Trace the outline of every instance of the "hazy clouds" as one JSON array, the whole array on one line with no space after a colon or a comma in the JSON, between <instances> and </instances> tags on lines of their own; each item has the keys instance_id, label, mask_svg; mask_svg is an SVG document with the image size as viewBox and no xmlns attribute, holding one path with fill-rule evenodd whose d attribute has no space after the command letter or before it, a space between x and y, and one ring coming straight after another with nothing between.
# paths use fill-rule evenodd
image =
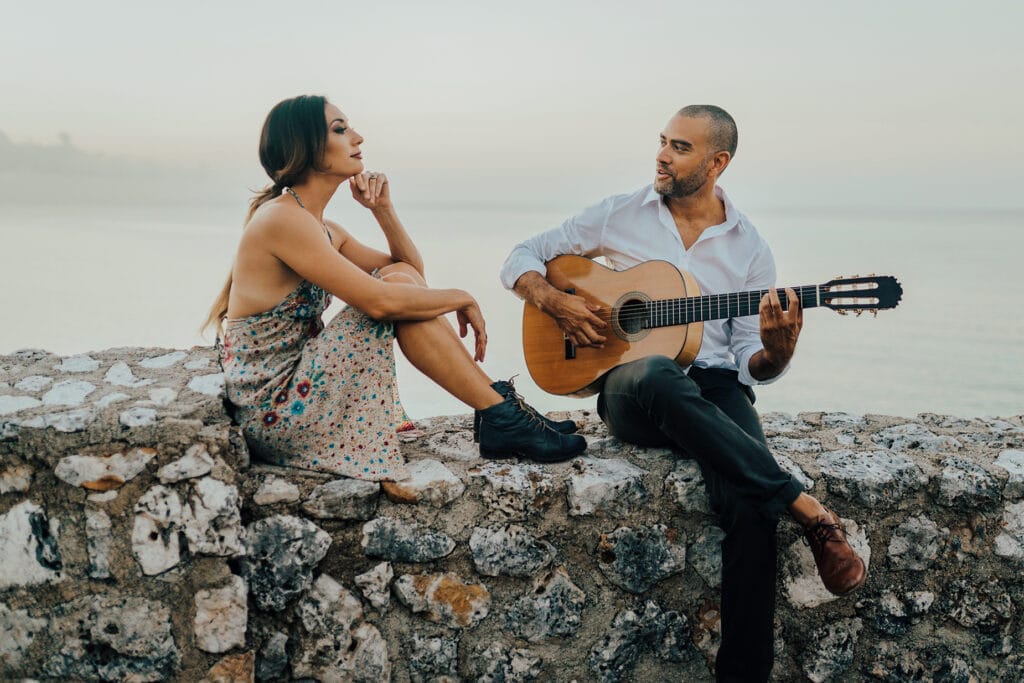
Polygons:
<instances>
[{"instance_id":1,"label":"hazy clouds","mask_svg":"<svg viewBox=\"0 0 1024 683\"><path fill-rule=\"evenodd\" d=\"M731 111L740 124L740 152L723 182L750 205L1020 207L1022 98L1021 4L995 1L830 4L787 0L770 3L602 2L412 2L202 3L184 0L168 6L103 0L63 7L24 4L0 26L0 129L16 144L0 146L1 201L27 196L93 197L111 182L140 197L180 196L198 201L240 195L263 180L255 158L260 121L274 101L302 92L325 93L343 108L367 139L364 149L369 166L388 169L410 201L583 201L649 181L657 134L672 110L690 102L716 102ZM56 143L61 130L71 135L74 148Z\"/></svg>"}]
</instances>

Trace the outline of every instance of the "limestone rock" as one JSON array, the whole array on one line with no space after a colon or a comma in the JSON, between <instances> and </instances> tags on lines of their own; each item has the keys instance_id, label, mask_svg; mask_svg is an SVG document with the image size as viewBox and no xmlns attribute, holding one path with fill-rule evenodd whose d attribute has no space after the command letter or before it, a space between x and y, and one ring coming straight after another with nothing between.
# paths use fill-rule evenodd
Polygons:
<instances>
[{"instance_id":1,"label":"limestone rock","mask_svg":"<svg viewBox=\"0 0 1024 683\"><path fill-rule=\"evenodd\" d=\"M529 464L502 464L490 462L476 468L469 469L469 473L471 477L482 481L481 500L489 510L487 520L492 521L523 521L543 511L550 503L553 498L554 486L552 479L541 466Z\"/></svg>"},{"instance_id":2,"label":"limestone rock","mask_svg":"<svg viewBox=\"0 0 1024 683\"><path fill-rule=\"evenodd\" d=\"M591 649L588 659L588 664L597 681L605 683L633 680L632 673L638 659L645 652L652 652L658 656L671 662L680 662L683 658L683 652L689 639L686 617L674 611L665 611L652 601L647 601L641 614L631 610L624 610L615 616L610 631Z\"/></svg>"},{"instance_id":3,"label":"limestone rock","mask_svg":"<svg viewBox=\"0 0 1024 683\"><path fill-rule=\"evenodd\" d=\"M927 478L917 464L906 456L887 451L855 452L848 450L839 450L822 454L816 458L827 487L830 492L872 507L887 505L895 505L928 482Z\"/></svg>"},{"instance_id":4,"label":"limestone rock","mask_svg":"<svg viewBox=\"0 0 1024 683\"><path fill-rule=\"evenodd\" d=\"M1003 491L1003 497L1009 500L1016 500L1024 498L1024 450L1007 449L1002 451L994 464L1009 473Z\"/></svg>"},{"instance_id":5,"label":"limestone rock","mask_svg":"<svg viewBox=\"0 0 1024 683\"><path fill-rule=\"evenodd\" d=\"M188 354L184 351L179 350L153 357L149 357L142 359L139 363L140 366L147 369L164 369L169 368L186 358Z\"/></svg>"},{"instance_id":6,"label":"limestone rock","mask_svg":"<svg viewBox=\"0 0 1024 683\"><path fill-rule=\"evenodd\" d=\"M808 431L813 427L808 424L804 420L785 413L775 412L770 412L762 415L762 426L766 435L770 435Z\"/></svg>"},{"instance_id":7,"label":"limestone rock","mask_svg":"<svg viewBox=\"0 0 1024 683\"><path fill-rule=\"evenodd\" d=\"M197 444L188 449L183 457L160 468L157 473L160 482L165 484L206 475L211 471L214 465L214 460L209 454L205 445Z\"/></svg>"},{"instance_id":8,"label":"limestone rock","mask_svg":"<svg viewBox=\"0 0 1024 683\"><path fill-rule=\"evenodd\" d=\"M346 478L336 479L316 487L302 506L304 512L317 519L342 519L365 520L371 519L375 514L379 500L380 485L375 482Z\"/></svg>"},{"instance_id":9,"label":"limestone rock","mask_svg":"<svg viewBox=\"0 0 1024 683\"><path fill-rule=\"evenodd\" d=\"M282 680L284 672L288 664L287 644L288 640L287 635L279 631L273 631L266 640L260 650L256 662L255 679L261 682Z\"/></svg>"},{"instance_id":10,"label":"limestone rock","mask_svg":"<svg viewBox=\"0 0 1024 683\"><path fill-rule=\"evenodd\" d=\"M370 604L380 612L387 610L390 605L390 585L394 574L390 562L381 562L368 571L354 577L354 581L356 585Z\"/></svg>"},{"instance_id":11,"label":"limestone rock","mask_svg":"<svg viewBox=\"0 0 1024 683\"><path fill-rule=\"evenodd\" d=\"M408 478L395 482L383 482L381 486L385 494L392 501L398 503L414 503L425 502L439 508L445 506L461 496L465 490L465 485L454 473L437 460L423 459L411 461L407 467L409 474Z\"/></svg>"},{"instance_id":12,"label":"limestone rock","mask_svg":"<svg viewBox=\"0 0 1024 683\"><path fill-rule=\"evenodd\" d=\"M447 461L474 461L480 458L478 445L473 441L472 433L460 429L456 431L446 430L428 437L424 444L425 450Z\"/></svg>"},{"instance_id":13,"label":"limestone rock","mask_svg":"<svg viewBox=\"0 0 1024 683\"><path fill-rule=\"evenodd\" d=\"M1002 523L1002 531L995 540L995 555L1014 560L1019 564L1024 564L1024 501L1016 503L1009 503L1005 506Z\"/></svg>"},{"instance_id":14,"label":"limestone rock","mask_svg":"<svg viewBox=\"0 0 1024 683\"><path fill-rule=\"evenodd\" d=\"M135 387L142 387L154 383L155 380L149 379L140 379L136 377L126 362L122 361L118 361L111 366L105 376L104 381L114 386Z\"/></svg>"},{"instance_id":15,"label":"limestone rock","mask_svg":"<svg viewBox=\"0 0 1024 683\"><path fill-rule=\"evenodd\" d=\"M408 659L409 678L412 683L431 683L442 680L449 681L458 681L458 652L459 638L427 637L414 633L412 637L411 648L411 653Z\"/></svg>"},{"instance_id":16,"label":"limestone rock","mask_svg":"<svg viewBox=\"0 0 1024 683\"><path fill-rule=\"evenodd\" d=\"M801 538L793 542L786 551L784 559L783 584L789 603L798 608L812 608L839 598L824 587L818 574L813 555ZM852 519L840 518L847 531L847 540L864 562L867 569L870 570L871 551L866 532Z\"/></svg>"},{"instance_id":17,"label":"limestone rock","mask_svg":"<svg viewBox=\"0 0 1024 683\"><path fill-rule=\"evenodd\" d=\"M772 451L782 450L800 453L818 453L822 451L822 447L819 439L805 438L795 438L779 436L768 438L768 444Z\"/></svg>"},{"instance_id":18,"label":"limestone rock","mask_svg":"<svg viewBox=\"0 0 1024 683\"><path fill-rule=\"evenodd\" d=\"M1013 604L1010 596L998 579L994 578L982 583L983 577L979 577L975 582L968 578L955 580L949 583L943 596L942 608L948 616L966 628L976 628L983 632L994 632L1011 620L1014 612Z\"/></svg>"},{"instance_id":19,"label":"limestone rock","mask_svg":"<svg viewBox=\"0 0 1024 683\"><path fill-rule=\"evenodd\" d=\"M951 457L943 461L943 469L938 478L938 491L935 499L941 504L951 506L958 505L971 509L980 506L990 505L1000 500L999 488L995 478L979 466L966 459L958 457Z\"/></svg>"},{"instance_id":20,"label":"limestone rock","mask_svg":"<svg viewBox=\"0 0 1024 683\"><path fill-rule=\"evenodd\" d=\"M478 572L487 576L497 576L501 574L514 577L529 577L550 564L556 556L556 549L548 542L536 539L523 527L515 525L487 529L476 526L469 542L474 563Z\"/></svg>"},{"instance_id":21,"label":"limestone rock","mask_svg":"<svg viewBox=\"0 0 1024 683\"><path fill-rule=\"evenodd\" d=\"M305 631L298 644L293 660L293 675L298 678L309 677L324 680L376 682L390 680L391 667L386 644L376 627L362 621L362 612L358 599L332 578L324 574L319 577L306 597L301 600L296 609Z\"/></svg>"},{"instance_id":22,"label":"limestone rock","mask_svg":"<svg viewBox=\"0 0 1024 683\"><path fill-rule=\"evenodd\" d=\"M937 435L922 425L914 423L894 426L883 430L872 436L872 442L894 450L904 450L919 449L932 452L955 451L961 448L961 443L952 437Z\"/></svg>"},{"instance_id":23,"label":"limestone rock","mask_svg":"<svg viewBox=\"0 0 1024 683\"><path fill-rule=\"evenodd\" d=\"M721 544L726 534L717 526L705 526L688 550L688 555L691 564L707 585L713 588L719 588L721 584L722 560Z\"/></svg>"},{"instance_id":24,"label":"limestone rock","mask_svg":"<svg viewBox=\"0 0 1024 683\"><path fill-rule=\"evenodd\" d=\"M680 509L685 512L695 512L703 514L712 514L700 467L696 461L688 459L681 459L676 462L673 470L665 480L666 491L670 492Z\"/></svg>"},{"instance_id":25,"label":"limestone rock","mask_svg":"<svg viewBox=\"0 0 1024 683\"><path fill-rule=\"evenodd\" d=\"M19 671L26 652L40 633L45 633L49 624L48 620L31 617L27 610L16 609L12 610L5 603L0 603L0 674Z\"/></svg>"},{"instance_id":26,"label":"limestone rock","mask_svg":"<svg viewBox=\"0 0 1024 683\"><path fill-rule=\"evenodd\" d=\"M898 526L893 532L888 548L889 561L894 568L924 571L933 564L950 533L948 528L942 528L923 515L909 518Z\"/></svg>"},{"instance_id":27,"label":"limestone rock","mask_svg":"<svg viewBox=\"0 0 1024 683\"><path fill-rule=\"evenodd\" d=\"M188 541L190 550L194 553L221 556L238 556L245 552L239 507L240 501L237 487L209 477L204 477L192 482L192 491L182 517L185 535Z\"/></svg>"},{"instance_id":28,"label":"limestone rock","mask_svg":"<svg viewBox=\"0 0 1024 683\"><path fill-rule=\"evenodd\" d=\"M292 599L304 592L312 582L312 574L318 563L323 559L332 541L330 535L309 521L290 516L276 515L255 522L246 528L247 551L241 560L242 571L257 605L262 610L282 611Z\"/></svg>"},{"instance_id":29,"label":"limestone rock","mask_svg":"<svg viewBox=\"0 0 1024 683\"><path fill-rule=\"evenodd\" d=\"M273 476L267 476L263 481L253 498L253 502L259 505L269 505L283 502L290 503L298 501L300 496L299 488L293 483L285 479Z\"/></svg>"},{"instance_id":30,"label":"limestone rock","mask_svg":"<svg viewBox=\"0 0 1024 683\"><path fill-rule=\"evenodd\" d=\"M826 428L845 427L863 427L865 423L864 417L843 412L835 412L822 415L821 420L821 425Z\"/></svg>"},{"instance_id":31,"label":"limestone rock","mask_svg":"<svg viewBox=\"0 0 1024 683\"><path fill-rule=\"evenodd\" d=\"M113 597L87 596L76 600L61 609L58 617L52 621L52 635L59 645L52 650L43 670L46 675L61 680L137 681L142 682L171 680L180 663L180 654L174 642L169 608L161 603L137 597Z\"/></svg>"},{"instance_id":32,"label":"limestone rock","mask_svg":"<svg viewBox=\"0 0 1024 683\"><path fill-rule=\"evenodd\" d=\"M100 362L87 355L76 355L63 358L59 365L53 367L60 372L71 372L76 373L96 371L100 366Z\"/></svg>"},{"instance_id":33,"label":"limestone rock","mask_svg":"<svg viewBox=\"0 0 1024 683\"><path fill-rule=\"evenodd\" d=\"M179 528L182 511L180 500L176 492L160 485L151 488L140 498L135 507L135 518L131 540L133 552L145 575L154 575L159 574L177 565L180 559L179 542Z\"/></svg>"},{"instance_id":34,"label":"limestone rock","mask_svg":"<svg viewBox=\"0 0 1024 683\"><path fill-rule=\"evenodd\" d=\"M27 500L18 504L0 516L0 590L57 582L63 580L61 555L58 548L59 524L56 519L49 519L44 509Z\"/></svg>"},{"instance_id":35,"label":"limestone rock","mask_svg":"<svg viewBox=\"0 0 1024 683\"><path fill-rule=\"evenodd\" d=\"M610 534L602 534L598 548L599 568L610 582L632 593L643 593L667 577L684 571L686 558L685 535L661 524L651 526L623 527Z\"/></svg>"},{"instance_id":36,"label":"limestone rock","mask_svg":"<svg viewBox=\"0 0 1024 683\"><path fill-rule=\"evenodd\" d=\"M87 549L89 558L88 574L91 578L98 579L110 578L109 558L113 542L111 530L112 526L110 519L105 511L87 507L85 512L86 524Z\"/></svg>"},{"instance_id":37,"label":"limestone rock","mask_svg":"<svg viewBox=\"0 0 1024 683\"><path fill-rule=\"evenodd\" d=\"M195 392L206 395L216 397L220 397L224 392L224 374L219 372L210 374L193 377L188 384L188 388Z\"/></svg>"},{"instance_id":38,"label":"limestone rock","mask_svg":"<svg viewBox=\"0 0 1024 683\"><path fill-rule=\"evenodd\" d=\"M473 626L486 617L489 612L491 599L490 593L483 584L466 582L454 573L439 574L403 575L396 580L394 586L395 593L401 603L407 606L415 613L423 613L428 620L453 628Z\"/></svg>"},{"instance_id":39,"label":"limestone rock","mask_svg":"<svg viewBox=\"0 0 1024 683\"><path fill-rule=\"evenodd\" d=\"M934 594L928 591L908 592L902 595L892 590L883 590L877 601L863 601L857 605L860 612L871 603L875 614L874 626L880 632L890 636L901 636L907 633L912 625L918 623L928 611L934 601Z\"/></svg>"},{"instance_id":40,"label":"limestone rock","mask_svg":"<svg viewBox=\"0 0 1024 683\"><path fill-rule=\"evenodd\" d=\"M455 542L445 534L424 528L414 522L406 522L390 517L379 517L364 524L361 544L367 557L377 557L396 562L425 562L446 556L454 550Z\"/></svg>"},{"instance_id":41,"label":"limestone rock","mask_svg":"<svg viewBox=\"0 0 1024 683\"><path fill-rule=\"evenodd\" d=\"M37 392L42 390L52 382L52 378L47 376L37 375L33 375L24 378L16 383L14 387L22 391L31 392Z\"/></svg>"},{"instance_id":42,"label":"limestone rock","mask_svg":"<svg viewBox=\"0 0 1024 683\"><path fill-rule=\"evenodd\" d=\"M28 423L24 426L39 428L46 427L62 433L71 433L85 431L96 417L96 411L87 407L59 413L50 413Z\"/></svg>"},{"instance_id":43,"label":"limestone rock","mask_svg":"<svg viewBox=\"0 0 1024 683\"><path fill-rule=\"evenodd\" d=\"M860 619L841 619L816 630L812 638L816 646L808 649L803 658L803 671L813 683L822 683L833 680L847 670L852 663L859 633L863 625Z\"/></svg>"},{"instance_id":44,"label":"limestone rock","mask_svg":"<svg viewBox=\"0 0 1024 683\"><path fill-rule=\"evenodd\" d=\"M157 453L153 448L136 448L124 453L114 453L108 456L75 455L62 458L54 469L54 474L60 479L73 486L78 486L95 491L104 491L118 488L141 473Z\"/></svg>"},{"instance_id":45,"label":"limestone rock","mask_svg":"<svg viewBox=\"0 0 1024 683\"><path fill-rule=\"evenodd\" d=\"M223 653L235 647L244 647L248 616L247 603L248 590L245 582L240 576L232 576L228 585L220 588L201 590L195 594L196 613L193 621L196 645L199 649L212 653Z\"/></svg>"},{"instance_id":46,"label":"limestone rock","mask_svg":"<svg viewBox=\"0 0 1024 683\"><path fill-rule=\"evenodd\" d=\"M77 380L66 380L55 384L42 398L43 405L60 406L77 406L82 405L85 399L96 389L95 385L85 381Z\"/></svg>"},{"instance_id":47,"label":"limestone rock","mask_svg":"<svg viewBox=\"0 0 1024 683\"><path fill-rule=\"evenodd\" d=\"M0 495L13 492L18 492L23 493L29 491L34 471L31 466L22 464L7 467L0 471Z\"/></svg>"},{"instance_id":48,"label":"limestone rock","mask_svg":"<svg viewBox=\"0 0 1024 683\"><path fill-rule=\"evenodd\" d=\"M152 408L140 406L135 406L120 413L119 418L120 423L126 427L132 428L150 425L155 423L157 419L157 411Z\"/></svg>"},{"instance_id":49,"label":"limestone rock","mask_svg":"<svg viewBox=\"0 0 1024 683\"><path fill-rule=\"evenodd\" d=\"M647 472L625 460L617 459L598 459L584 456L573 461L574 471L568 480L567 491L570 515L577 516L599 514L617 517L623 516L636 509L650 497L642 479Z\"/></svg>"},{"instance_id":50,"label":"limestone rock","mask_svg":"<svg viewBox=\"0 0 1024 683\"><path fill-rule=\"evenodd\" d=\"M485 649L479 648L472 660L475 664L475 683L531 683L540 679L542 661L529 650L524 648L513 648L497 642L493 642Z\"/></svg>"},{"instance_id":51,"label":"limestone rock","mask_svg":"<svg viewBox=\"0 0 1024 683\"><path fill-rule=\"evenodd\" d=\"M578 631L582 623L582 613L586 600L586 594L572 582L564 568L559 568L534 581L533 590L517 600L505 614L505 626L512 635L533 642L538 642L552 636L570 636Z\"/></svg>"},{"instance_id":52,"label":"limestone rock","mask_svg":"<svg viewBox=\"0 0 1024 683\"><path fill-rule=\"evenodd\" d=\"M804 490L809 491L813 489L815 482L803 471L801 467L788 457L781 454L775 453L773 455L776 461L781 468L790 474L803 486Z\"/></svg>"},{"instance_id":53,"label":"limestone rock","mask_svg":"<svg viewBox=\"0 0 1024 683\"><path fill-rule=\"evenodd\" d=\"M201 683L253 683L255 670L255 657L252 651L226 656L217 662L208 672Z\"/></svg>"},{"instance_id":54,"label":"limestone rock","mask_svg":"<svg viewBox=\"0 0 1024 683\"><path fill-rule=\"evenodd\" d=\"M34 397L26 396L0 395L0 415L4 415L11 414L42 405L42 402Z\"/></svg>"}]
</instances>

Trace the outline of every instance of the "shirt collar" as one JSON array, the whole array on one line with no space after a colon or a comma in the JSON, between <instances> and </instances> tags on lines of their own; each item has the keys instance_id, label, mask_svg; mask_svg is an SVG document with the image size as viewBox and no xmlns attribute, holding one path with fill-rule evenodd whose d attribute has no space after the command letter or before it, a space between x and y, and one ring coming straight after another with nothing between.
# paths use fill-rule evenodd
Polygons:
<instances>
[{"instance_id":1,"label":"shirt collar","mask_svg":"<svg viewBox=\"0 0 1024 683\"><path fill-rule=\"evenodd\" d=\"M716 197L723 201L726 214L725 221L715 226L710 226L709 229L714 228L714 233L717 234L725 232L740 223L740 215L725 191L721 186L716 185L714 189ZM642 202L643 206L656 201L660 205L663 196L656 192L652 184L648 185L648 190Z\"/></svg>"}]
</instances>

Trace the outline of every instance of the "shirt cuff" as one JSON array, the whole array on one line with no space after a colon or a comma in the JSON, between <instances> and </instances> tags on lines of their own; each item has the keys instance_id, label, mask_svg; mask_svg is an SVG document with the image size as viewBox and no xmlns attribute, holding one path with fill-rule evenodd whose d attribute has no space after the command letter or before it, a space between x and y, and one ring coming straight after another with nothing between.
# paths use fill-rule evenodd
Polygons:
<instances>
[{"instance_id":1,"label":"shirt cuff","mask_svg":"<svg viewBox=\"0 0 1024 683\"><path fill-rule=\"evenodd\" d=\"M749 369L749 362L753 355L761 349L756 349L744 354L737 359L738 373L738 380L743 384L750 386L771 384L779 379L787 373L791 365L791 361L787 364L779 374L771 378L764 380L759 380L753 377Z\"/></svg>"}]
</instances>

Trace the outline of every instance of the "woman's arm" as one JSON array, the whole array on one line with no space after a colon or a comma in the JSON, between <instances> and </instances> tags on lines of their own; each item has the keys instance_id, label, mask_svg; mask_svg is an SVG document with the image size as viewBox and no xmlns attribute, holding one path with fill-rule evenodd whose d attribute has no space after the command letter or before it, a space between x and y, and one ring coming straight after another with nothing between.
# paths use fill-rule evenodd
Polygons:
<instances>
[{"instance_id":1,"label":"woman's arm","mask_svg":"<svg viewBox=\"0 0 1024 683\"><path fill-rule=\"evenodd\" d=\"M247 229L260 239L267 251L303 278L317 285L375 319L406 320L426 320L451 312L476 308L475 299L465 291L456 289L435 289L409 284L384 282L371 276L331 246L316 219L299 207L280 206L264 212L253 220Z\"/></svg>"},{"instance_id":2,"label":"woman's arm","mask_svg":"<svg viewBox=\"0 0 1024 683\"><path fill-rule=\"evenodd\" d=\"M424 275L424 264L419 251L399 219L390 198L390 184L385 174L377 172L365 172L351 178L349 182L351 192L354 199L372 212L386 238L392 262L404 262L410 265L422 276ZM361 259L363 254L354 254ZM342 253L349 257L343 248Z\"/></svg>"}]
</instances>

